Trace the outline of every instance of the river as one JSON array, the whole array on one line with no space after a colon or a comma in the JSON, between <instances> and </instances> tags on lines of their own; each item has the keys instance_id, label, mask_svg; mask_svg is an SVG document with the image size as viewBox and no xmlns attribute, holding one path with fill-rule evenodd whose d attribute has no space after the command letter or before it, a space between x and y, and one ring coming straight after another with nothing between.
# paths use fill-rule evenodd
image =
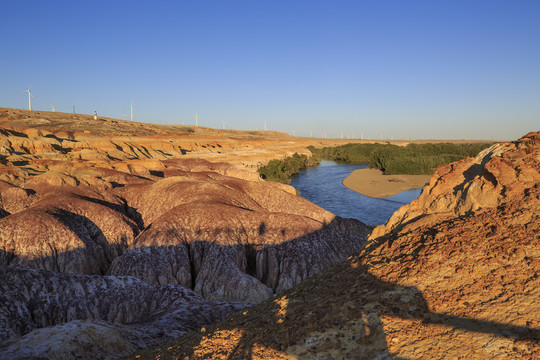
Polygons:
<instances>
[{"instance_id":1,"label":"river","mask_svg":"<svg viewBox=\"0 0 540 360\"><path fill-rule=\"evenodd\" d=\"M396 195L382 199L369 197L358 193L345 187L342 182L352 171L368 167L368 164L352 165L347 164L343 165L332 161L323 160L319 166L308 168L292 178L290 185L300 191L300 196L341 217L357 219L368 225L384 224L397 209L419 197L421 189L408 190Z\"/></svg>"}]
</instances>

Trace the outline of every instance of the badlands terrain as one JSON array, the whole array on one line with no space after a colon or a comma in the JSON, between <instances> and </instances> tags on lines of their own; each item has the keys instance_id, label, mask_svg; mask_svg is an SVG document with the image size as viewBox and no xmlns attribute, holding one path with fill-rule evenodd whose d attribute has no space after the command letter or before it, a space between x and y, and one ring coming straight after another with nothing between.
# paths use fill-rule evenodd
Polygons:
<instances>
[{"instance_id":1,"label":"badlands terrain","mask_svg":"<svg viewBox=\"0 0 540 360\"><path fill-rule=\"evenodd\" d=\"M238 313L226 319L136 355L136 359L455 359L540 359L540 283L538 276L540 269L540 132L529 134L517 142L497 144L476 157L439 167L419 199L403 207L383 226L376 228L365 247L358 254L319 273L273 299Z\"/></svg>"},{"instance_id":2,"label":"badlands terrain","mask_svg":"<svg viewBox=\"0 0 540 360\"><path fill-rule=\"evenodd\" d=\"M297 196L291 186L263 181L256 172L258 166L268 160L305 150L306 141L277 133L222 131L191 127L164 127L103 119L95 120L88 116L3 109L0 116L0 358L115 358L178 336L254 303L262 302L358 251L366 241L370 229L359 221L340 218Z\"/></svg>"},{"instance_id":3,"label":"badlands terrain","mask_svg":"<svg viewBox=\"0 0 540 360\"><path fill-rule=\"evenodd\" d=\"M498 144L474 158L440 167L418 200L400 209L386 224L373 230L356 220L342 219L295 195L293 187L261 180L255 170L270 160L297 153L310 154L306 147L342 144L347 140L305 139L272 132L220 130L188 126L161 126L83 115L0 108L0 359L59 358L104 359L127 358L216 359L291 359L474 358L540 358L539 338L540 289L539 282L540 134L533 132L516 142Z\"/></svg>"}]
</instances>

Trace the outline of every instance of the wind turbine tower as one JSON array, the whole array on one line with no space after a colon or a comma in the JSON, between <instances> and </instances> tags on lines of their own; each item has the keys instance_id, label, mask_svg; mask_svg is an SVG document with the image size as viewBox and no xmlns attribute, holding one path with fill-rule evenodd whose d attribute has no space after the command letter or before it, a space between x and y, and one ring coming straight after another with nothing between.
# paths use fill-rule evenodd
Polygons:
<instances>
[{"instance_id":1,"label":"wind turbine tower","mask_svg":"<svg viewBox=\"0 0 540 360\"><path fill-rule=\"evenodd\" d=\"M196 112L195 117L195 126L198 127L198 115Z\"/></svg>"},{"instance_id":2,"label":"wind turbine tower","mask_svg":"<svg viewBox=\"0 0 540 360\"><path fill-rule=\"evenodd\" d=\"M30 87L31 89L31 84L28 89L29 90L22 91L17 93L23 93L27 92L28 94L29 109L30 111L32 110L31 105L31 98L32 96L35 100L35 97L31 94Z\"/></svg>"},{"instance_id":3,"label":"wind turbine tower","mask_svg":"<svg viewBox=\"0 0 540 360\"><path fill-rule=\"evenodd\" d=\"M265 119L264 122L264 131L267 131L267 123Z\"/></svg>"},{"instance_id":4,"label":"wind turbine tower","mask_svg":"<svg viewBox=\"0 0 540 360\"><path fill-rule=\"evenodd\" d=\"M133 108L134 110L133 103L133 98L130 107L129 105L130 111L131 121L133 121Z\"/></svg>"}]
</instances>

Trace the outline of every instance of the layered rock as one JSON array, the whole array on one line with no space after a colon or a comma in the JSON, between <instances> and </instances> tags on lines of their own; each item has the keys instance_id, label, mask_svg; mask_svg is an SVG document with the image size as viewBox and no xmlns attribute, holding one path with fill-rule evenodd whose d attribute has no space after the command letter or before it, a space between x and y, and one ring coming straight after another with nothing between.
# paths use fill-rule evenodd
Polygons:
<instances>
[{"instance_id":1,"label":"layered rock","mask_svg":"<svg viewBox=\"0 0 540 360\"><path fill-rule=\"evenodd\" d=\"M242 306L207 301L223 299L246 302L261 302L355 252L365 243L368 229L358 221L340 218L294 195L294 189L285 185L263 182L227 164L217 164L201 160L173 161L149 160L92 162L64 162L50 159L38 161L38 171L11 182L0 183L0 357L9 359L78 357L83 358L117 358L219 319Z\"/></svg>"},{"instance_id":2,"label":"layered rock","mask_svg":"<svg viewBox=\"0 0 540 360\"><path fill-rule=\"evenodd\" d=\"M38 200L34 200L27 208L0 219L0 265L37 268L66 273L89 274L105 274L114 258L123 253L133 242L139 231L139 227L135 219L130 218L129 210L126 204L111 196L102 196L88 189L71 188L67 186L59 187L34 188L33 192Z\"/></svg>"},{"instance_id":3,"label":"layered rock","mask_svg":"<svg viewBox=\"0 0 540 360\"><path fill-rule=\"evenodd\" d=\"M155 125L105 118L94 119L93 116L55 112L30 111L0 108L0 177L0 181L4 181L20 186L27 178L49 171L47 161L65 165L68 163L89 165L99 163L109 168L113 162L125 172L140 176L151 175L152 171L162 171L153 166L164 167L160 161L187 158L197 159L203 157L213 162L234 163L234 168L228 164L227 175L251 179L259 178L256 169L272 159L288 156L296 152L310 154L306 146L316 144L315 140L292 138L285 134L267 131L263 132L253 131L217 130L204 127ZM64 166L62 172L69 173L69 166ZM326 139L327 144L334 143Z\"/></svg>"},{"instance_id":4,"label":"layered rock","mask_svg":"<svg viewBox=\"0 0 540 360\"><path fill-rule=\"evenodd\" d=\"M509 201L513 201L527 195L531 188L540 183L539 161L540 157L540 133L532 132L516 142L497 144L483 151L474 158L469 158L447 165L439 166L429 185L424 188L420 197L411 203L400 208L385 225L377 227L370 237L375 238L383 234L405 227L410 223L418 224L420 222L426 225L447 217L463 216L469 213L483 209L496 207Z\"/></svg>"},{"instance_id":5,"label":"layered rock","mask_svg":"<svg viewBox=\"0 0 540 360\"><path fill-rule=\"evenodd\" d=\"M145 223L151 224L136 240L132 249L114 261L111 267L111 274L136 276L152 284L179 284L193 288L208 299L256 302L264 300L273 294L289 288L319 271L359 250L367 237L368 228L360 222L350 219L340 219L309 202L281 189L277 184L260 182L249 182L212 173L186 173L182 176L170 177L154 184L128 187L122 190L128 202L138 209Z\"/></svg>"},{"instance_id":6,"label":"layered rock","mask_svg":"<svg viewBox=\"0 0 540 360\"><path fill-rule=\"evenodd\" d=\"M63 274L39 270L21 269L0 266L0 340L10 340L0 345L0 359L35 358L57 358L77 356L81 358L114 358L179 335L207 323L220 319L241 306L232 304L209 302L190 290L180 286L153 286L134 278L126 277L110 277Z\"/></svg>"},{"instance_id":7,"label":"layered rock","mask_svg":"<svg viewBox=\"0 0 540 360\"><path fill-rule=\"evenodd\" d=\"M377 238L372 239L359 255L320 272L268 302L258 305L219 323L207 326L205 333L195 332L141 354L138 359L171 358L194 359L209 357L216 359L260 359L413 358L417 359L468 358L535 359L540 357L540 324L537 317L540 312L540 283L538 277L540 270L540 230L539 133L532 133L516 142L496 146L475 161L471 159L440 168L419 201L403 208Z\"/></svg>"},{"instance_id":8,"label":"layered rock","mask_svg":"<svg viewBox=\"0 0 540 360\"><path fill-rule=\"evenodd\" d=\"M5 211L0 221L0 265L35 268L67 273L103 275L107 274L136 276L152 284L178 284L190 287L210 299L259 302L282 290L289 288L320 270L358 251L366 240L368 228L358 221L341 219L311 203L294 195L294 189L286 185L255 180L251 181L229 176L233 173L248 179L244 171L235 171L231 165L200 160L187 159L170 161L149 160L127 164L123 162L111 163L114 168L74 166L69 173L61 172L58 164L51 162L45 164L49 171L29 178L21 187L4 182L1 200Z\"/></svg>"}]
</instances>

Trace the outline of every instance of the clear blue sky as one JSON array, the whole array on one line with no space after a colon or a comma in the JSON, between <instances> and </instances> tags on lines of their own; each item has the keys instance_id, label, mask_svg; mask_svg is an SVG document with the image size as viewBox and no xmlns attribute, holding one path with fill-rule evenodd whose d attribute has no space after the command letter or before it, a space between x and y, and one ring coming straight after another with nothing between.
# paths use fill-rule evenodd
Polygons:
<instances>
[{"instance_id":1,"label":"clear blue sky","mask_svg":"<svg viewBox=\"0 0 540 360\"><path fill-rule=\"evenodd\" d=\"M263 129L265 119L269 129L304 135L351 136L370 138L458 138L515 139L532 130L540 130L540 0L514 0L338 1L288 0L196 1L3 1L1 6L0 107L28 108L26 94L16 94L32 85L33 109L49 111L54 104L57 111L89 113L122 118L133 97L136 121L167 124L193 124L194 113L199 113L199 125L240 129Z\"/></svg>"}]
</instances>

